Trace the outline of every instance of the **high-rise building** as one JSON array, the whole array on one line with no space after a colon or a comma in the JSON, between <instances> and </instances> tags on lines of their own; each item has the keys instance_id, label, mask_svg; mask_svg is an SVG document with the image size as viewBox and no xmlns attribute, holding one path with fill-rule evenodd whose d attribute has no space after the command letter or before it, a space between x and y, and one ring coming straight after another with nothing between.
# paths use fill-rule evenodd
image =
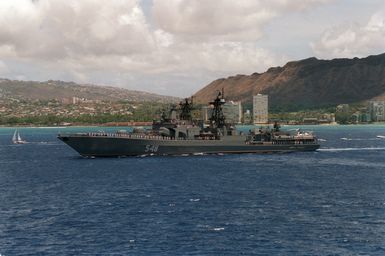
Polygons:
<instances>
[{"instance_id":1,"label":"high-rise building","mask_svg":"<svg viewBox=\"0 0 385 256\"><path fill-rule=\"evenodd\" d=\"M201 110L201 119L206 123L208 123L210 118L211 118L212 112L212 108L213 110L212 106L203 106Z\"/></svg>"},{"instance_id":2,"label":"high-rise building","mask_svg":"<svg viewBox=\"0 0 385 256\"><path fill-rule=\"evenodd\" d=\"M252 120L253 122L252 118L252 114L250 110L248 108L243 114L243 123L246 124L251 124L253 123Z\"/></svg>"},{"instance_id":3,"label":"high-rise building","mask_svg":"<svg viewBox=\"0 0 385 256\"><path fill-rule=\"evenodd\" d=\"M254 124L259 124L268 123L268 95L267 95L258 94L253 96L253 120Z\"/></svg>"},{"instance_id":4,"label":"high-rise building","mask_svg":"<svg viewBox=\"0 0 385 256\"><path fill-rule=\"evenodd\" d=\"M385 101L381 100L378 100L374 101L374 100L369 102L369 111L371 116L371 120L377 122L381 121L385 121Z\"/></svg>"},{"instance_id":5,"label":"high-rise building","mask_svg":"<svg viewBox=\"0 0 385 256\"><path fill-rule=\"evenodd\" d=\"M224 104L222 108L223 109L223 113L225 117L227 123L239 124L242 120L242 107L241 102L237 102L229 101Z\"/></svg>"}]
</instances>

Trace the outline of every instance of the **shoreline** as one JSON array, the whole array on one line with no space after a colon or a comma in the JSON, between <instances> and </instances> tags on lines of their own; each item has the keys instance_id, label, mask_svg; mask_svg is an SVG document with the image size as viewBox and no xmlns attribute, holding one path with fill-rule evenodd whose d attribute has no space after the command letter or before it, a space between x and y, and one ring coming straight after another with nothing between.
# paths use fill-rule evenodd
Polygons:
<instances>
[{"instance_id":1,"label":"shoreline","mask_svg":"<svg viewBox=\"0 0 385 256\"><path fill-rule=\"evenodd\" d=\"M25 125L12 125L6 124L0 125L0 128L28 128L55 129L53 128L60 129L71 128L94 127L92 128L101 127L111 127L109 128L118 127L132 127L151 126L153 122L132 122L134 123L116 124L84 124L62 125L31 125L33 124ZM358 126L362 125L369 126L378 126L385 125L385 122L378 122L374 123L370 123L350 124L340 124L336 123L332 124L281 124L281 127L311 126L324 126L324 127L328 126L332 127L333 126L337 127L338 126L344 127L345 126ZM251 126L258 127L262 125L248 124L238 124L235 126ZM274 124L264 124L264 126L270 126Z\"/></svg>"},{"instance_id":2,"label":"shoreline","mask_svg":"<svg viewBox=\"0 0 385 256\"><path fill-rule=\"evenodd\" d=\"M14 127L29 128L57 128L78 127L134 127L147 126L151 126L153 122L109 122L111 123L93 124L80 124L82 123L76 124L76 123L69 125L45 125L25 124L17 124L13 125L9 124L1 124L0 127L3 128L11 127L16 128Z\"/></svg>"}]
</instances>

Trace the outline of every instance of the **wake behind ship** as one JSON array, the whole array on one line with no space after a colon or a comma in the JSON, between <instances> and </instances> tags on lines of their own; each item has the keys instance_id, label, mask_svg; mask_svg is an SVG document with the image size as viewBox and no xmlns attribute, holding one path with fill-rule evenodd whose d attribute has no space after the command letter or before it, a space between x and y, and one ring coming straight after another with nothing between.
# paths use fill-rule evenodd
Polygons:
<instances>
[{"instance_id":1,"label":"wake behind ship","mask_svg":"<svg viewBox=\"0 0 385 256\"><path fill-rule=\"evenodd\" d=\"M293 134L279 131L279 127L276 123L273 129L260 129L246 133L237 131L233 125L226 123L222 110L222 106L225 102L223 94L219 93L216 99L210 103L213 107L212 115L210 119L210 123L207 127L201 122L193 121L191 113L192 107L192 100L185 99L180 105L180 113L178 119L176 108L171 109L168 117L163 113L160 121L153 121L152 129L147 131L143 130L137 131L135 128L133 132L120 131L113 133L103 133L105 132L91 133L59 134L58 138L78 152L82 156L110 157L125 156L152 155L166 155L236 153L266 153L304 151L314 151L320 147L315 136L310 133L304 133L297 131Z\"/></svg>"}]
</instances>

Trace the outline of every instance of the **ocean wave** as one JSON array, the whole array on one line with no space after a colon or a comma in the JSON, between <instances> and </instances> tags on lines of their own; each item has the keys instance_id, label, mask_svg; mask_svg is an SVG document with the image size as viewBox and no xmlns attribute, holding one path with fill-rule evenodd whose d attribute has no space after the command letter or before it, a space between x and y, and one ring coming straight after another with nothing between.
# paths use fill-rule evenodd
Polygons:
<instances>
[{"instance_id":1,"label":"ocean wave","mask_svg":"<svg viewBox=\"0 0 385 256\"><path fill-rule=\"evenodd\" d=\"M62 143L53 141L43 141L37 142L33 141L29 141L23 144L15 144L11 143L3 145L0 145L2 147L23 147L27 145L32 145L45 146L62 145L63 145Z\"/></svg>"},{"instance_id":2,"label":"ocean wave","mask_svg":"<svg viewBox=\"0 0 385 256\"><path fill-rule=\"evenodd\" d=\"M375 150L385 150L385 147L367 147L355 148L349 147L351 148L325 148L317 149L317 152L330 152L347 151L358 151Z\"/></svg>"},{"instance_id":3,"label":"ocean wave","mask_svg":"<svg viewBox=\"0 0 385 256\"><path fill-rule=\"evenodd\" d=\"M28 142L32 144L43 145L61 145L63 144L59 142L49 141L42 141L38 142Z\"/></svg>"},{"instance_id":4,"label":"ocean wave","mask_svg":"<svg viewBox=\"0 0 385 256\"><path fill-rule=\"evenodd\" d=\"M340 139L342 140L349 141L366 141L377 140L379 139L378 135L377 138L348 138L344 137Z\"/></svg>"},{"instance_id":5,"label":"ocean wave","mask_svg":"<svg viewBox=\"0 0 385 256\"><path fill-rule=\"evenodd\" d=\"M335 158L330 158L323 160L319 161L319 164L324 165L343 166L350 166L368 168L368 167L373 168L379 168L383 169L385 167L385 163L379 162L372 162L361 159L359 159L355 160L350 158L346 158L334 157Z\"/></svg>"}]
</instances>

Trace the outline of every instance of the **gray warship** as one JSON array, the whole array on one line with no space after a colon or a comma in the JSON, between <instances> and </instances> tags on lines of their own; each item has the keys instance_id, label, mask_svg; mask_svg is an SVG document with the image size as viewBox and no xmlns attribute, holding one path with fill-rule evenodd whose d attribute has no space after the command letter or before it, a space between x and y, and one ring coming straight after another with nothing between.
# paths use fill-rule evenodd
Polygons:
<instances>
[{"instance_id":1,"label":"gray warship","mask_svg":"<svg viewBox=\"0 0 385 256\"><path fill-rule=\"evenodd\" d=\"M176 108L172 108L168 116L163 113L160 120L154 121L151 130L135 129L131 132L121 130L114 133L97 132L66 134L59 134L58 138L76 151L83 157L110 157L156 155L175 155L224 154L251 153L282 153L300 151L316 151L320 146L316 137L312 133L296 131L291 133L281 131L279 126L276 122L273 128L261 128L245 133L236 129L234 125L227 123L223 114L222 106L225 102L223 92L219 92L215 100L210 103L213 107L209 125L192 120L192 99L185 99L180 105L178 118Z\"/></svg>"}]
</instances>

